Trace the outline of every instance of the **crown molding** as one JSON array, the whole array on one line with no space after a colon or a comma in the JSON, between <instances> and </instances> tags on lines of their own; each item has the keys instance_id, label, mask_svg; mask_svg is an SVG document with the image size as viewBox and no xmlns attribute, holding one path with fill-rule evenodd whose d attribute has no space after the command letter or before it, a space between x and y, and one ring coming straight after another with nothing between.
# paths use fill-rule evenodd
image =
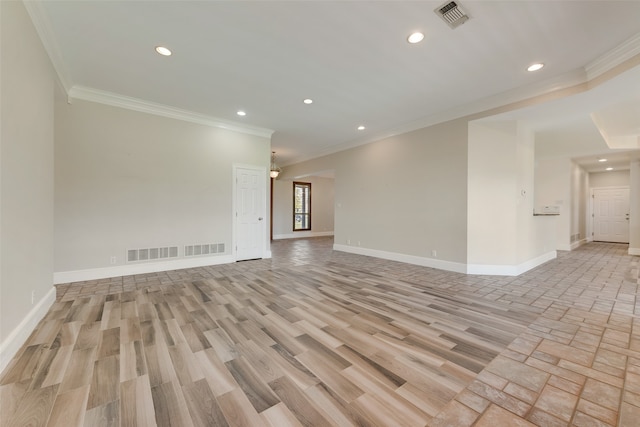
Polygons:
<instances>
[{"instance_id":1,"label":"crown molding","mask_svg":"<svg viewBox=\"0 0 640 427\"><path fill-rule=\"evenodd\" d=\"M638 33L627 40L610 51L602 55L586 65L584 67L588 81L592 80L598 77L608 71L630 59L640 54L640 33Z\"/></svg>"},{"instance_id":2,"label":"crown molding","mask_svg":"<svg viewBox=\"0 0 640 427\"><path fill-rule=\"evenodd\" d=\"M42 44L50 59L59 81L66 93L72 86L72 79L63 59L60 48L56 42L56 38L47 14L41 1L37 0L22 1L27 12L30 17L35 29L39 36Z\"/></svg>"},{"instance_id":3,"label":"crown molding","mask_svg":"<svg viewBox=\"0 0 640 427\"><path fill-rule=\"evenodd\" d=\"M250 126L230 121L226 121L209 116L161 104L151 102L110 92L100 90L82 86L75 85L68 92L69 98L93 102L150 114L228 130L261 137L270 138L274 131L270 129Z\"/></svg>"},{"instance_id":4,"label":"crown molding","mask_svg":"<svg viewBox=\"0 0 640 427\"><path fill-rule=\"evenodd\" d=\"M335 145L319 151L313 154L292 159L281 166L287 166L332 154L392 137L445 122L465 117L490 115L497 114L496 110L501 109L505 111L498 111L503 112L542 102L549 96L571 88L579 87L587 82L585 70L581 68L576 70L529 85L520 87L465 104L387 129L364 138L355 139L342 144ZM587 90L586 86L578 91Z\"/></svg>"},{"instance_id":5,"label":"crown molding","mask_svg":"<svg viewBox=\"0 0 640 427\"><path fill-rule=\"evenodd\" d=\"M545 101L552 97L562 97L589 90L589 84L606 73L634 58L640 56L640 33L638 33L583 67L564 74L540 82L497 94L480 100L441 112L379 132L368 137L353 140L324 149L313 154L292 159L281 166L287 166L332 154L416 130L459 118L477 115L490 115L515 109ZM574 93L563 92L572 88ZM497 109L505 110L496 112Z\"/></svg>"}]
</instances>

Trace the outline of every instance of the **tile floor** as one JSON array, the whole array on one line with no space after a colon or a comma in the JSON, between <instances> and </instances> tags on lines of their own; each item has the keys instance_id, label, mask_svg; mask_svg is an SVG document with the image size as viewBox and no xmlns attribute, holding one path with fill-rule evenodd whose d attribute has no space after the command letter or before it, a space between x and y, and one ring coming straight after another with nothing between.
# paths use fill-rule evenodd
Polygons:
<instances>
[{"instance_id":1,"label":"tile floor","mask_svg":"<svg viewBox=\"0 0 640 427\"><path fill-rule=\"evenodd\" d=\"M279 268L302 267L312 276L315 268L326 269L348 265L349 269L435 289L446 290L470 301L494 301L533 317L533 322L477 375L474 380L429 421L429 426L636 426L640 425L640 302L638 295L640 258L627 255L627 244L591 243L570 252L559 252L558 258L517 277L471 276L332 251L332 238L317 238L273 242L273 259L63 285L57 287L59 301L71 301L81 296L120 293L183 280L222 277L229 274L254 274Z\"/></svg>"}]
</instances>

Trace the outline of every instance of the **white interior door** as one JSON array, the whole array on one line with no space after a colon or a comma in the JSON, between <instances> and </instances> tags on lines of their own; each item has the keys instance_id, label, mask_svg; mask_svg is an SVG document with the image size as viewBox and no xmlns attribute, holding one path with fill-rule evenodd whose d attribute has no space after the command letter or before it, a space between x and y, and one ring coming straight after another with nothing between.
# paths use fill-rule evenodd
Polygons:
<instances>
[{"instance_id":1,"label":"white interior door","mask_svg":"<svg viewBox=\"0 0 640 427\"><path fill-rule=\"evenodd\" d=\"M263 258L264 254L266 205L265 192L265 171L259 168L255 169L248 167L236 167L235 172L235 179L236 185L235 196L236 250L236 261Z\"/></svg>"},{"instance_id":2,"label":"white interior door","mask_svg":"<svg viewBox=\"0 0 640 427\"><path fill-rule=\"evenodd\" d=\"M609 189L603 188L593 190L593 240L597 241L629 243L629 188Z\"/></svg>"}]
</instances>

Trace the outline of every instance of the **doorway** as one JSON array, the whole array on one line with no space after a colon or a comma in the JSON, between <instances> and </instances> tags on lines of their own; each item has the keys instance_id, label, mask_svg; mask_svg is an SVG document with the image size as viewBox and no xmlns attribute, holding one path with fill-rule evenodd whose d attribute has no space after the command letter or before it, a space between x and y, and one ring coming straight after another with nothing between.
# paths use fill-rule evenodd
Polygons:
<instances>
[{"instance_id":1,"label":"doorway","mask_svg":"<svg viewBox=\"0 0 640 427\"><path fill-rule=\"evenodd\" d=\"M617 187L615 188L596 188L592 189L592 203L593 237L594 241L625 243L629 243L629 198L630 192L629 187Z\"/></svg>"}]
</instances>

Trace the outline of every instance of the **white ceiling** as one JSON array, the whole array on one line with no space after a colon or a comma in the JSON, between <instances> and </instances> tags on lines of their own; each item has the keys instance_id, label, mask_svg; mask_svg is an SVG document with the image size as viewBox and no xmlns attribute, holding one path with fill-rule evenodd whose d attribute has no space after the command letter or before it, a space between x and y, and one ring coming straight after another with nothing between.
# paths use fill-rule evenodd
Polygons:
<instances>
[{"instance_id":1,"label":"white ceiling","mask_svg":"<svg viewBox=\"0 0 640 427\"><path fill-rule=\"evenodd\" d=\"M471 19L453 31L433 11L444 2L419 1L182 1L29 1L28 8L65 86L71 92L89 88L191 112L216 121L273 130L272 144L281 165L369 141L423 124L465 113L518 96L587 81L604 56L627 42L627 49L640 55L640 1L493 1L463 0L459 2ZM579 113L565 108L558 112L565 118L550 124L540 118L538 125L547 138L556 133L585 141L600 133L589 116L598 110L600 122L614 123L619 111L637 107L640 99L617 99L617 105L601 105L599 97L590 97ZM425 41L416 45L407 44L406 37L416 29L425 32ZM640 130L635 113L614 127ZM153 51L158 44L171 48L174 54L164 58ZM537 60L547 65L540 72L530 73L524 69ZM313 105L302 104L303 98L313 98ZM248 113L242 118L235 114L240 108ZM541 111L531 109L532 118ZM361 123L367 130L355 130Z\"/></svg>"}]
</instances>

